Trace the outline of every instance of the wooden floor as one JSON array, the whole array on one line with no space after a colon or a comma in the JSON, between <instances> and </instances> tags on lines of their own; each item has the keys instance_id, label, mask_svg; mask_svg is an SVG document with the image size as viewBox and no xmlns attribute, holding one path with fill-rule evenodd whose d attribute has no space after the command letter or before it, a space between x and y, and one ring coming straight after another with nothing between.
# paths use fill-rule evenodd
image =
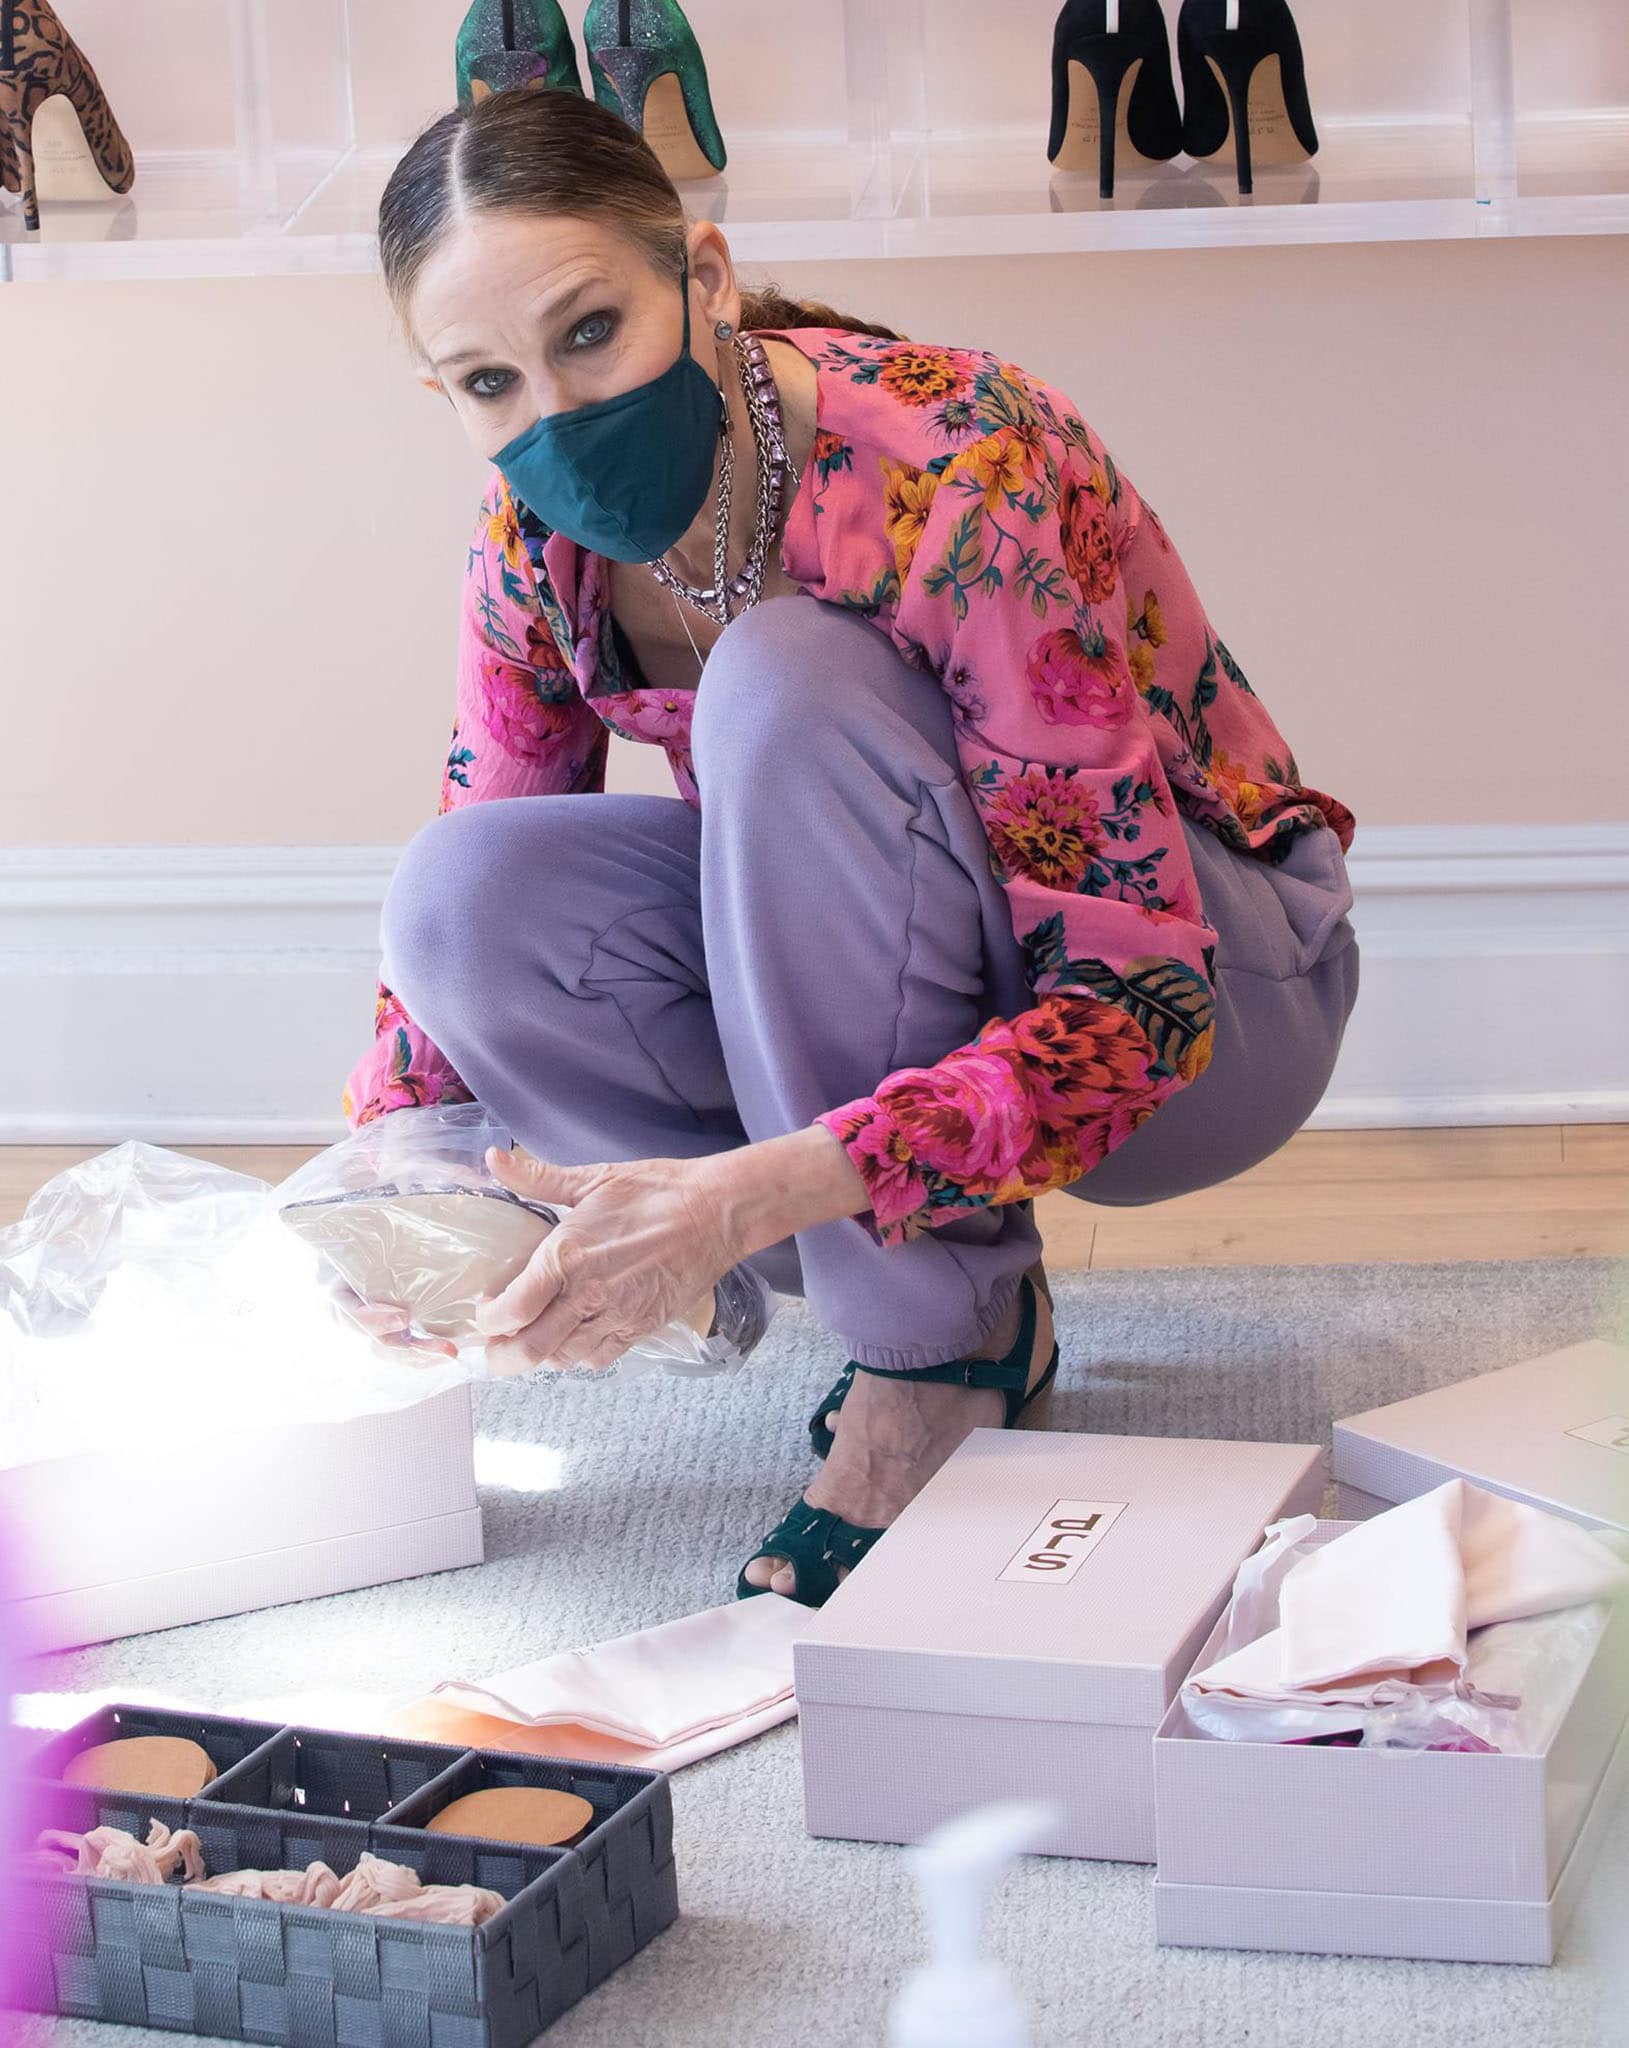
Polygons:
<instances>
[{"instance_id":1,"label":"wooden floor","mask_svg":"<svg viewBox=\"0 0 1629 2048\"><path fill-rule=\"evenodd\" d=\"M1629 1125L1532 1126L1300 1132L1274 1157L1216 1188L1136 1209L1100 1207L1060 1193L1036 1204L1049 1265L1056 1270L1188 1265L1331 1264L1362 1261L1499 1260L1530 1257L1629 1256ZM32 1192L68 1164L107 1148L84 1146L0 1146L0 1225L13 1221ZM175 1147L275 1182L320 1147Z\"/></svg>"}]
</instances>

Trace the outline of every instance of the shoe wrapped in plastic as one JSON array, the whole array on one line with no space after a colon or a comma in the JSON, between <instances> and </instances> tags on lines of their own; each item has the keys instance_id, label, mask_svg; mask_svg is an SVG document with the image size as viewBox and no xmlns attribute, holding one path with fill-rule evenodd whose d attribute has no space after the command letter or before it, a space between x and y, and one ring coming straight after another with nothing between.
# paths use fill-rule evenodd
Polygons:
<instances>
[{"instance_id":1,"label":"shoe wrapped in plastic","mask_svg":"<svg viewBox=\"0 0 1629 2048\"><path fill-rule=\"evenodd\" d=\"M475 1311L521 1272L532 1253L571 1206L522 1198L497 1180L486 1163L487 1147L509 1148L510 1134L483 1105L463 1101L395 1111L370 1121L299 1168L274 1191L281 1220L325 1259L343 1284L339 1304L378 1332L391 1325L405 1337L405 1356L455 1353L461 1362L485 1361L487 1339L475 1326ZM749 1266L739 1265L723 1276L707 1299L634 1344L606 1368L558 1368L576 1378L661 1370L709 1377L737 1370L758 1344L773 1312L774 1293Z\"/></svg>"}]
</instances>

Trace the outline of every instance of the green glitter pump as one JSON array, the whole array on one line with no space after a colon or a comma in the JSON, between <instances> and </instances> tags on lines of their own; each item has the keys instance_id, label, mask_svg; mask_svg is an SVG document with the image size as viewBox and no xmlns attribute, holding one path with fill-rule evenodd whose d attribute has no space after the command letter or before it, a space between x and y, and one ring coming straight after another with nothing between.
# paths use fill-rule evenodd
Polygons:
<instances>
[{"instance_id":1,"label":"green glitter pump","mask_svg":"<svg viewBox=\"0 0 1629 2048\"><path fill-rule=\"evenodd\" d=\"M706 70L698 43L678 0L590 0L583 32L596 99L622 116L641 133L673 180L710 178L725 168L726 152L712 106Z\"/></svg>"},{"instance_id":2,"label":"green glitter pump","mask_svg":"<svg viewBox=\"0 0 1629 2048\"><path fill-rule=\"evenodd\" d=\"M456 46L457 101L465 106L498 91L528 86L556 88L584 94L571 35L557 0L473 0L460 26Z\"/></svg>"}]
</instances>

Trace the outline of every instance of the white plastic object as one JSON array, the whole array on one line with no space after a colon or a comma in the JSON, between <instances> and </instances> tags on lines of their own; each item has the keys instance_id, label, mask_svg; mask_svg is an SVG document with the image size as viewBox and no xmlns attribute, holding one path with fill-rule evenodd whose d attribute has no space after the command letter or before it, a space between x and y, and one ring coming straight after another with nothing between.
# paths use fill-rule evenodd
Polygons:
<instances>
[{"instance_id":1,"label":"white plastic object","mask_svg":"<svg viewBox=\"0 0 1629 2048\"><path fill-rule=\"evenodd\" d=\"M321 1254L367 1310L395 1309L412 1338L452 1343L461 1364L487 1374L487 1337L475 1324L476 1309L508 1286L571 1205L523 1199L501 1183L486 1163L487 1148L509 1149L508 1129L481 1103L459 1101L397 1110L370 1120L296 1170L274 1192L282 1223ZM568 1377L624 1376L657 1370L690 1376L714 1376L740 1369L764 1333L774 1309L775 1293L744 1263L723 1274L707 1300L642 1338L605 1368L554 1368ZM403 1349L403 1363L416 1367L423 1354Z\"/></svg>"},{"instance_id":2,"label":"white plastic object","mask_svg":"<svg viewBox=\"0 0 1629 2048\"><path fill-rule=\"evenodd\" d=\"M1289 1573L1311 1551L1305 1539L1317 1528L1317 1517L1307 1514L1277 1520L1266 1527L1261 1545L1238 1565L1217 1645L1217 1661L1255 1641L1278 1625L1280 1587Z\"/></svg>"},{"instance_id":3,"label":"white plastic object","mask_svg":"<svg viewBox=\"0 0 1629 2048\"><path fill-rule=\"evenodd\" d=\"M983 1914L989 1894L1016 1855L1030 1849L1063 1818L1055 1802L1010 1800L984 1805L944 1823L906 1851L906 1861L917 1881L930 1934L930 1958L906 1979L888 2017L887 2048L1031 2048L1032 2038L1023 2003L1001 1967L981 1954Z\"/></svg>"}]
</instances>

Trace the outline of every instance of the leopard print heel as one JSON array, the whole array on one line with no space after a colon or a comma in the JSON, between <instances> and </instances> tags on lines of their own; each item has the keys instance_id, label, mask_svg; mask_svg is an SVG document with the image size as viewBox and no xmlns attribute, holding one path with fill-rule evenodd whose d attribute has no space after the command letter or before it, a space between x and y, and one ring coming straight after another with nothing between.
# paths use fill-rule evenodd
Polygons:
<instances>
[{"instance_id":1,"label":"leopard print heel","mask_svg":"<svg viewBox=\"0 0 1629 2048\"><path fill-rule=\"evenodd\" d=\"M25 229L40 228L38 174L46 172L47 196L96 196L91 168L111 195L126 193L134 183L134 158L94 71L47 0L0 0L0 181L8 191L21 194ZM45 107L48 142L36 152L35 117ZM85 145L82 151L65 116L70 107ZM60 99L66 106L48 105Z\"/></svg>"}]
</instances>

